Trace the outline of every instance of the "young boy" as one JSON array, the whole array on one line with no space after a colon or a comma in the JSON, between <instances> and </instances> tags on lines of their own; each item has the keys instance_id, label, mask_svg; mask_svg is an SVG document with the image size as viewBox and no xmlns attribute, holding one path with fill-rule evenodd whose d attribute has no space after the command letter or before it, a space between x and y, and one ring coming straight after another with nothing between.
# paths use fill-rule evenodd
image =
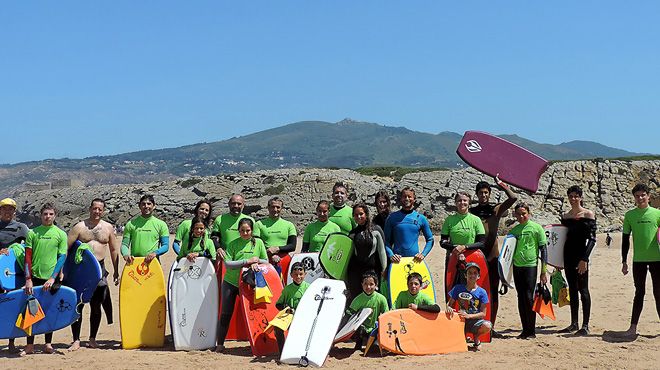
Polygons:
<instances>
[{"instance_id":1,"label":"young boy","mask_svg":"<svg viewBox=\"0 0 660 370\"><path fill-rule=\"evenodd\" d=\"M349 316L354 314L365 308L371 308L373 313L364 321L353 337L356 343L355 349L360 350L364 341L375 328L378 318L381 314L389 310L387 299L380 293L376 291L378 279L376 273L372 270L367 270L362 276L362 286L363 292L353 299L347 313Z\"/></svg>"},{"instance_id":2,"label":"young boy","mask_svg":"<svg viewBox=\"0 0 660 370\"><path fill-rule=\"evenodd\" d=\"M422 276L418 272L413 272L408 276L407 281L408 290L400 292L394 303L393 309L408 308L415 310L419 310L437 313L441 311L440 306L435 303L432 298L420 291L423 280Z\"/></svg>"},{"instance_id":3,"label":"young boy","mask_svg":"<svg viewBox=\"0 0 660 370\"><path fill-rule=\"evenodd\" d=\"M293 280L293 282L284 288L281 295L276 303L276 307L280 310L287 308L293 314L304 294L310 284L308 282L304 281L306 273L304 266L299 262L295 262L290 268L290 274ZM275 335L277 340L280 353L281 353L283 348L285 339L283 330L277 327L274 327Z\"/></svg>"},{"instance_id":4,"label":"young boy","mask_svg":"<svg viewBox=\"0 0 660 370\"><path fill-rule=\"evenodd\" d=\"M459 308L458 315L465 320L465 332L473 333L474 339L473 349L478 350L480 343L477 337L490 331L492 326L490 322L484 319L489 301L487 292L482 288L477 285L477 281L480 276L480 267L475 263L471 262L466 265L466 284L458 284L453 287L449 293L450 299L447 305L447 311L452 316L454 312L453 306L456 301L459 301Z\"/></svg>"}]
</instances>

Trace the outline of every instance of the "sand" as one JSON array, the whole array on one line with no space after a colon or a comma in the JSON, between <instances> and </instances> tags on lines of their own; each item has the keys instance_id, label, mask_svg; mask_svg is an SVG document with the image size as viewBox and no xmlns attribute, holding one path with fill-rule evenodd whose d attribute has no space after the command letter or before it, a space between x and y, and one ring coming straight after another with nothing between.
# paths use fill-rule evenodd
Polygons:
<instances>
[{"instance_id":1,"label":"sand","mask_svg":"<svg viewBox=\"0 0 660 370\"><path fill-rule=\"evenodd\" d=\"M386 355L382 357L374 351L369 357L363 357L348 344L342 344L332 350L325 364L326 368L380 369L385 368L471 368L476 367L509 368L657 368L660 361L660 324L651 293L650 276L647 282L647 294L638 330L640 334L637 338L623 341L612 335L612 331L622 331L628 328L634 291L631 273L624 277L621 273L619 241L617 234L611 248L605 246L604 235L599 235L598 245L593 254L590 269L590 288L592 299L591 334L587 337L574 337L556 332L570 323L570 311L568 306L556 309L557 321L537 319L537 338L529 340L515 339L521 328L516 303L516 294L513 290L500 298L500 307L496 328L507 337L488 344L483 344L479 352L417 357ZM278 365L274 357L262 359L252 358L248 342L227 342L228 354L217 354L210 351L194 352L175 352L171 344L162 349L121 350L118 311L118 288L112 285L111 290L115 307L115 324L108 326L103 319L97 339L102 345L101 349L82 348L74 352L66 351L72 339L70 329L66 328L55 333L53 343L58 353L50 355L41 353L43 336L36 337L37 354L22 358L8 351L4 340L0 352L0 367L20 369L83 369L107 367L121 369L150 368L166 369L191 368L199 369L214 368L244 369L289 368L289 365ZM428 257L438 295L443 295L444 251L439 247L436 239L436 247ZM82 335L84 347L89 331L88 316L90 310L85 308ZM166 275L175 255L170 251L162 260ZM22 337L16 342L21 348L26 342Z\"/></svg>"}]
</instances>

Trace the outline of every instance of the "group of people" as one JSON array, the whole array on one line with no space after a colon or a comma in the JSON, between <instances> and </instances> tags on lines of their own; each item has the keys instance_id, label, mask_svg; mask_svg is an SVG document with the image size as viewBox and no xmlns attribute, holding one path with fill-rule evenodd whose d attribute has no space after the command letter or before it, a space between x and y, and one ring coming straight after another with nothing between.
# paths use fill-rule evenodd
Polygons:
<instances>
[{"instance_id":1,"label":"group of people","mask_svg":"<svg viewBox=\"0 0 660 370\"><path fill-rule=\"evenodd\" d=\"M491 202L492 187L488 182L479 182L475 188L477 204L471 208L472 196L467 192L458 192L455 197L456 212L445 219L440 233L440 246L447 251L446 259L472 249L480 249L486 258L490 285L489 293L476 285L481 273L479 265L467 264L465 283L447 292L446 307L448 314L453 314L455 301L469 293L469 309L456 311L466 322L466 330L477 336L490 332L495 339L502 336L494 329L498 310L499 272L497 235L501 218L512 208L518 224L509 232L518 239L513 258L513 273L522 328L519 339L535 338L534 292L537 282L547 283L547 242L544 229L531 219L530 205L519 201L508 185L495 177L496 184L508 197L500 204ZM316 207L316 220L305 227L302 242L302 252L319 252L328 235L339 232L348 235L354 242L354 254L350 261L347 278L349 314L369 306L374 312L355 336L358 347L375 325L378 315L390 308L381 292L387 291L387 267L407 256L422 262L432 250L435 241L427 218L416 210L416 196L413 188L403 188L399 195L400 209L392 213L390 195L384 190L374 195L375 216L371 217L369 206L363 202L348 206L348 186L339 182L332 187L331 201L320 200ZM29 230L27 226L15 220L16 203L9 197L0 201L0 253L5 254L13 243L25 243L26 294L35 286L42 285L45 290L57 288L61 278L61 269L68 250L77 240L90 245L104 272L91 303L89 347L98 347L96 339L104 308L108 323L112 323L112 305L109 294L105 261L108 254L113 268L113 283L119 284L119 255L129 264L137 257L144 257L147 263L169 251L169 227L154 215L156 203L152 195L143 195L138 202L140 213L126 224L121 245L112 225L102 219L106 205L103 199L94 199L90 205L88 218L75 224L68 234L54 225L57 211L53 204L47 203L41 209L41 225ZM240 268L255 268L262 263L271 263L281 271L281 258L296 250L297 232L294 224L281 218L284 201L276 196L268 201L268 217L257 221L243 213L245 198L235 193L228 201L229 212L213 218L213 203L204 199L196 203L192 219L184 220L177 228L172 246L178 258L194 259L202 256L224 262L226 271L221 287L222 302L216 351L222 352L233 310L238 291ZM561 216L561 223L568 228L564 259L571 306L571 324L561 332L588 335L591 303L588 285L589 258L596 242L596 224L594 212L584 207L581 187L573 186L566 191L571 210ZM639 183L632 190L637 207L624 215L622 253L622 274L627 274L631 234L633 238L633 276L635 291L629 334L635 334L643 303L647 270L651 274L656 307L660 316L660 252L656 233L660 224L660 210L649 206L649 187ZM422 279L418 274L410 274L407 281L408 289L391 302L391 308L411 308L440 312L440 306L420 290ZM295 309L306 288L304 266L296 263L288 269L294 282L286 287L277 303L279 309ZM72 325L73 342L70 349L80 348L81 319ZM28 337L23 354L34 353L34 337ZM46 337L45 352L53 352L50 332ZM579 305L582 301L582 326L578 324ZM425 241L422 247L417 244L421 233ZM490 321L486 317L486 306L490 304ZM284 335L278 332L278 342Z\"/></svg>"}]
</instances>

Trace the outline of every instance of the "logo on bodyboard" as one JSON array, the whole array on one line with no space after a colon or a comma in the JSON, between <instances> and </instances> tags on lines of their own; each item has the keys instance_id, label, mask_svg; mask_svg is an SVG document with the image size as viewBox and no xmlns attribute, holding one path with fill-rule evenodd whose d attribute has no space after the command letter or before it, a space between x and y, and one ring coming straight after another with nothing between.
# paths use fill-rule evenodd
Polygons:
<instances>
[{"instance_id":1,"label":"logo on bodyboard","mask_svg":"<svg viewBox=\"0 0 660 370\"><path fill-rule=\"evenodd\" d=\"M188 269L187 274L190 279L198 279L201 277L201 273L202 271L200 267L195 265L193 265Z\"/></svg>"},{"instance_id":2,"label":"logo on bodyboard","mask_svg":"<svg viewBox=\"0 0 660 370\"><path fill-rule=\"evenodd\" d=\"M482 151L482 148L479 143L475 140L469 140L465 145L466 149L471 153L477 153Z\"/></svg>"},{"instance_id":3,"label":"logo on bodyboard","mask_svg":"<svg viewBox=\"0 0 660 370\"><path fill-rule=\"evenodd\" d=\"M60 300L57 306L57 310L60 312L64 312L67 311L72 310L73 306L68 302L64 301L64 299L60 299Z\"/></svg>"},{"instance_id":4,"label":"logo on bodyboard","mask_svg":"<svg viewBox=\"0 0 660 370\"><path fill-rule=\"evenodd\" d=\"M143 276L148 274L149 272L149 265L144 262L137 266L136 267L136 271L139 275Z\"/></svg>"}]
</instances>

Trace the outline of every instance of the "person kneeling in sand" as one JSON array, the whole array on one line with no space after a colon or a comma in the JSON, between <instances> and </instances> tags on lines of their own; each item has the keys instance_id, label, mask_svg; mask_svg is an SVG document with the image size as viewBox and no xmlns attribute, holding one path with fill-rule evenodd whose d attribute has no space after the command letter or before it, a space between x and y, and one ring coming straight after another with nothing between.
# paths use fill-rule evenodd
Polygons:
<instances>
[{"instance_id":1,"label":"person kneeling in sand","mask_svg":"<svg viewBox=\"0 0 660 370\"><path fill-rule=\"evenodd\" d=\"M450 299L447 305L447 311L451 317L454 313L453 306L457 300L460 308L458 314L461 318L465 320L465 332L473 334L474 340L473 350L478 350L480 343L478 337L489 332L492 327L491 322L484 319L489 301L487 292L476 284L480 276L480 267L475 263L471 262L466 265L466 284L458 284L453 287L449 293Z\"/></svg>"}]
</instances>

